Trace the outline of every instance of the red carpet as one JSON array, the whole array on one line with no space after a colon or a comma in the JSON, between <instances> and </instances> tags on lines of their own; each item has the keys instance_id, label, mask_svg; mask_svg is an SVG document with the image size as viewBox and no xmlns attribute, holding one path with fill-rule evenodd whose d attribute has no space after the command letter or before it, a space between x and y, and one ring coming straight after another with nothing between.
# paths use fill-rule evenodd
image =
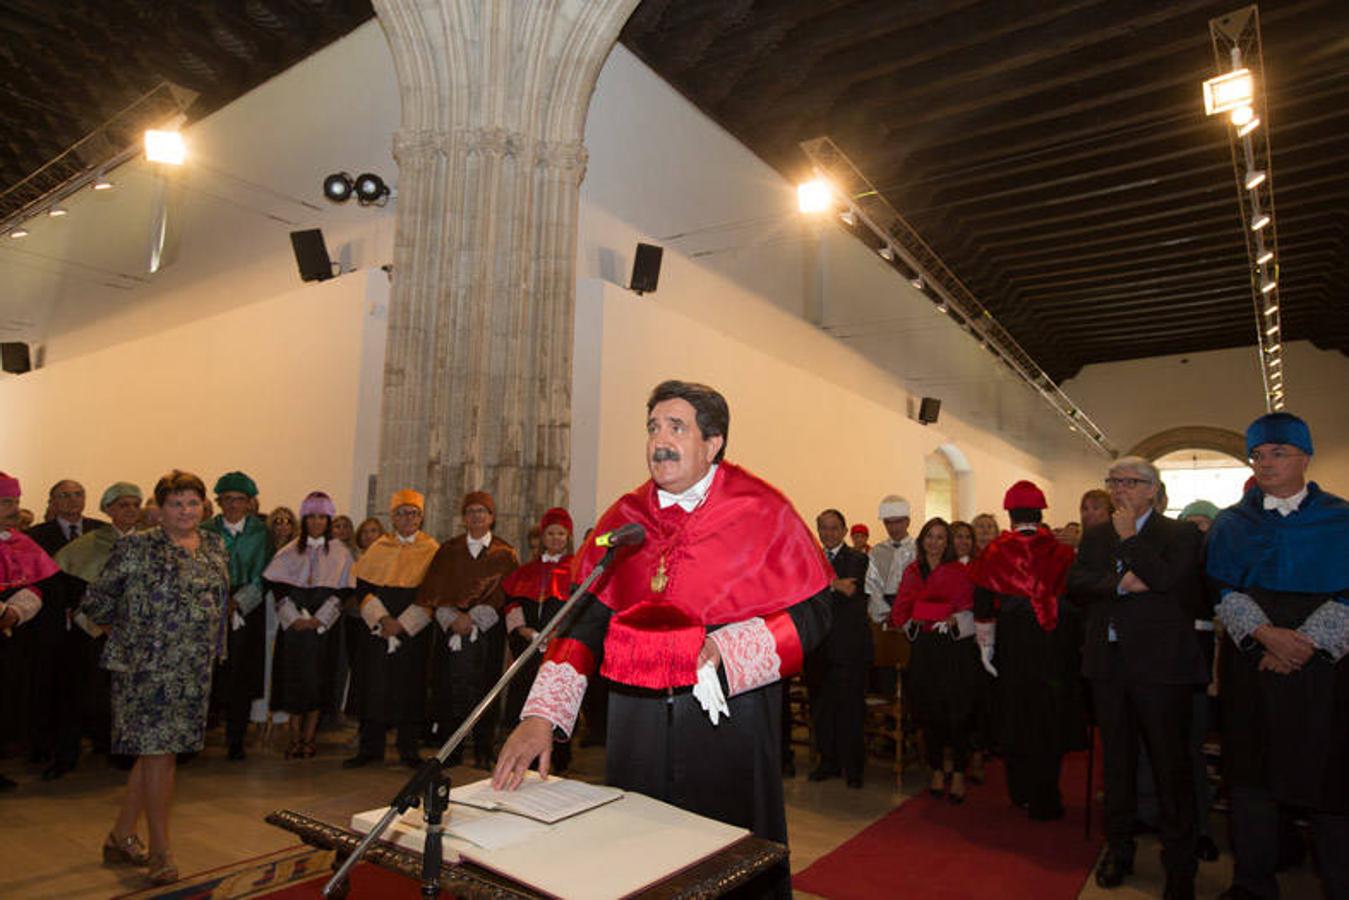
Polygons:
<instances>
[{"instance_id":1,"label":"red carpet","mask_svg":"<svg viewBox=\"0 0 1349 900\"><path fill-rule=\"evenodd\" d=\"M123 895L115 900L236 900L264 898L281 898L295 900L321 897L321 889L331 874L333 852L304 846L295 847L184 877L175 884ZM361 862L352 871L350 897L354 900L365 898L389 898L396 900L420 898L420 886L418 882Z\"/></svg>"},{"instance_id":2,"label":"red carpet","mask_svg":"<svg viewBox=\"0 0 1349 900\"><path fill-rule=\"evenodd\" d=\"M1061 783L1068 816L1053 823L1034 822L1008 801L1002 765L990 762L984 786L970 786L964 805L955 806L924 793L911 799L794 877L793 888L835 900L872 900L879 897L913 897L928 900L956 900L960 898L998 898L1002 900L1069 900L1078 896L1095 862L1101 845L1099 815L1090 842L1083 837L1086 755L1084 751L1065 758ZM1096 776L1100 773L1098 754Z\"/></svg>"}]
</instances>

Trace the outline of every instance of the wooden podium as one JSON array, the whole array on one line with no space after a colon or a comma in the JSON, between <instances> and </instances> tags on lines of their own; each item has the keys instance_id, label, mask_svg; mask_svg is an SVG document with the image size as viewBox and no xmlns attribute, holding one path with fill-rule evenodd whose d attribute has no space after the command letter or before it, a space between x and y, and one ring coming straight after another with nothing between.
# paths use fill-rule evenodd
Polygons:
<instances>
[{"instance_id":1,"label":"wooden podium","mask_svg":"<svg viewBox=\"0 0 1349 900\"><path fill-rule=\"evenodd\" d=\"M641 891L639 896L650 898L707 898L720 896L741 885L757 874L785 860L788 854L785 846L752 836L748 836ZM364 836L349 828L350 814L309 814L280 809L266 817L267 822L297 835L307 845L335 851L334 869L353 852ZM456 898L541 898L549 895L538 893L499 874L469 862L443 866L440 883L443 890ZM372 845L363 860L419 882L421 877L421 853L379 840Z\"/></svg>"}]
</instances>

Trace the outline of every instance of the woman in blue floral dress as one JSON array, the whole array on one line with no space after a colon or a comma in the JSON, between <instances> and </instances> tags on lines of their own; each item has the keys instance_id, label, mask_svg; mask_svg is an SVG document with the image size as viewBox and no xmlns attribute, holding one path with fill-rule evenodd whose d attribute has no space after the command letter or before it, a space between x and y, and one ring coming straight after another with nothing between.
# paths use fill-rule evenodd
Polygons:
<instances>
[{"instance_id":1,"label":"woman in blue floral dress","mask_svg":"<svg viewBox=\"0 0 1349 900\"><path fill-rule=\"evenodd\" d=\"M206 490L198 476L175 470L159 480L154 495L161 512L161 527L119 540L98 580L88 590L82 608L88 618L110 630L101 665L112 673L113 752L136 756L123 806L103 849L105 862L148 865L150 881L161 885L177 880L177 871L169 855L168 824L177 753L202 749L213 665L223 651L229 583L227 554L219 536L199 530ZM144 812L150 837L148 854L136 835L137 821Z\"/></svg>"}]
</instances>

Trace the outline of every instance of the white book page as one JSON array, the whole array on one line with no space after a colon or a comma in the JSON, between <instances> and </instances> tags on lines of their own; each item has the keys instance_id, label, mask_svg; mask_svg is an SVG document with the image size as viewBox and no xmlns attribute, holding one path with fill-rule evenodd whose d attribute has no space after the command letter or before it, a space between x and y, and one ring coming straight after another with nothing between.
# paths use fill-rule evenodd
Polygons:
<instances>
[{"instance_id":1,"label":"white book page","mask_svg":"<svg viewBox=\"0 0 1349 900\"><path fill-rule=\"evenodd\" d=\"M451 791L451 802L480 808L504 810L542 822L551 824L617 799L624 794L620 789L555 777L544 781L531 771L516 791L498 791L492 789L490 778Z\"/></svg>"}]
</instances>

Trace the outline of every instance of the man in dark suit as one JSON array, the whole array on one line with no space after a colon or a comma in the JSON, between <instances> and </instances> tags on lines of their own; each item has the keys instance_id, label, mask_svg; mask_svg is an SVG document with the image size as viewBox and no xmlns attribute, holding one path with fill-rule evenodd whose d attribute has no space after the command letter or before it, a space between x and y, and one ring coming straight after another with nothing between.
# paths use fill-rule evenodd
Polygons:
<instances>
[{"instance_id":1,"label":"man in dark suit","mask_svg":"<svg viewBox=\"0 0 1349 900\"><path fill-rule=\"evenodd\" d=\"M31 689L29 693L32 754L35 761L51 760L41 777L45 780L58 779L77 765L81 735L81 717L91 685L87 663L89 636L71 622L82 593L82 584L70 576L60 572L40 584L45 603L25 635L29 650ZM107 526L107 522L83 516L86 500L84 487L72 479L59 480L48 492L53 518L26 531L27 535L50 556L83 533Z\"/></svg>"},{"instance_id":2,"label":"man in dark suit","mask_svg":"<svg viewBox=\"0 0 1349 900\"><path fill-rule=\"evenodd\" d=\"M807 677L815 739L821 762L808 778L818 782L842 774L850 788L861 788L865 760L864 729L866 683L873 656L865 586L869 557L843 544L848 531L843 514L829 508L816 516L817 531L836 576L831 584L830 597L832 624L823 644L815 650L808 665Z\"/></svg>"},{"instance_id":3,"label":"man in dark suit","mask_svg":"<svg viewBox=\"0 0 1349 900\"><path fill-rule=\"evenodd\" d=\"M1196 810L1188 753L1192 687L1206 682L1207 674L1193 631L1196 611L1202 602L1201 535L1192 523L1170 520L1154 508L1161 481L1156 467L1140 457L1123 457L1113 464L1105 481L1116 507L1110 522L1087 528L1069 576L1069 593L1088 610L1082 672L1091 682L1104 753L1107 852L1096 870L1096 882L1107 889L1120 885L1133 868L1138 750L1140 737L1146 747L1157 781L1166 900L1194 897Z\"/></svg>"}]
</instances>

